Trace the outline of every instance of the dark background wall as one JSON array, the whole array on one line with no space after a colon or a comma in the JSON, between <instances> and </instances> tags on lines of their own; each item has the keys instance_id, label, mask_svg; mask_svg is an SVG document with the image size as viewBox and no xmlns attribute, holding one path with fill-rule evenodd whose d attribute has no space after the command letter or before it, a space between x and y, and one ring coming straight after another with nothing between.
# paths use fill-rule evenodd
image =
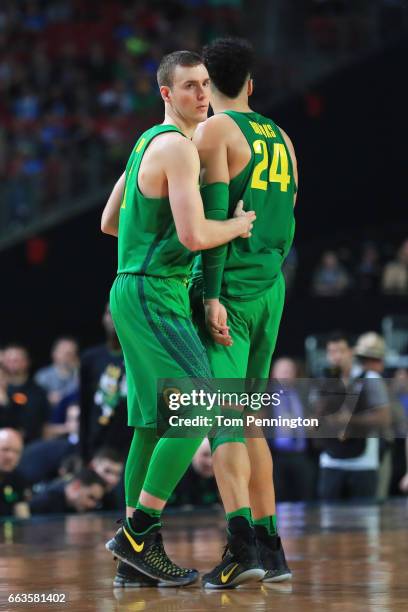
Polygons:
<instances>
[{"instance_id":1,"label":"dark background wall","mask_svg":"<svg viewBox=\"0 0 408 612\"><path fill-rule=\"evenodd\" d=\"M304 339L307 333L325 331L339 327L358 332L379 327L383 315L407 312L407 301L402 298L369 297L312 298L308 290L311 273L323 250L347 243L357 250L365 238L396 246L408 233L407 215L406 160L407 129L405 116L408 103L406 91L402 86L404 75L403 65L408 49L407 43L401 43L383 53L373 56L317 84L307 92L294 97L281 106L268 110L272 118L288 132L294 142L298 155L301 182L297 211L296 247L298 251L300 272L294 292L288 300L278 345L278 353L302 354ZM101 207L81 215L38 237L0 254L2 331L0 345L12 341L25 342L32 351L37 366L47 360L50 344L57 335L68 333L77 336L83 349L101 337L100 318L115 273L116 261L115 239L100 234L99 223Z\"/></svg>"}]
</instances>

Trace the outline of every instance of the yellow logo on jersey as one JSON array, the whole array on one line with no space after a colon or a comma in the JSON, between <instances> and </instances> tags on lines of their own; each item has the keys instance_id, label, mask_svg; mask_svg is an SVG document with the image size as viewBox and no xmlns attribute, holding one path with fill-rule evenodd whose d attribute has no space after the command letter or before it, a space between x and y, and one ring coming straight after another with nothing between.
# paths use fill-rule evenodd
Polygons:
<instances>
[{"instance_id":1,"label":"yellow logo on jersey","mask_svg":"<svg viewBox=\"0 0 408 612\"><path fill-rule=\"evenodd\" d=\"M137 543L132 537L126 530L124 527L123 530L132 547L137 553L141 553L144 547L144 542L142 542L139 546Z\"/></svg>"},{"instance_id":2,"label":"yellow logo on jersey","mask_svg":"<svg viewBox=\"0 0 408 612\"><path fill-rule=\"evenodd\" d=\"M227 582L236 568L238 567L238 564L236 562L227 574L224 574L224 570L221 574L221 580L222 584L228 583Z\"/></svg>"}]
</instances>

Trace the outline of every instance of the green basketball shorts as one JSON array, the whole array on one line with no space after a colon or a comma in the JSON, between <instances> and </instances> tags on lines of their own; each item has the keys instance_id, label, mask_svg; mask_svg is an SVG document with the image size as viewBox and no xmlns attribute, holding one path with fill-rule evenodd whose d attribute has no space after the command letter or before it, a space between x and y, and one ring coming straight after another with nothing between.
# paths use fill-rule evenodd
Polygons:
<instances>
[{"instance_id":1,"label":"green basketball shorts","mask_svg":"<svg viewBox=\"0 0 408 612\"><path fill-rule=\"evenodd\" d=\"M273 286L263 293L255 300L240 301L221 297L220 300L226 308L228 315L228 323L233 343L231 347L220 346L213 341L206 330L203 319L203 310L199 307L198 300L192 301L196 323L199 331L200 336L207 351L208 358L215 378L250 378L265 379L269 377L270 364L276 343L285 299L285 283L283 274L280 274Z\"/></svg>"},{"instance_id":2,"label":"green basketball shorts","mask_svg":"<svg viewBox=\"0 0 408 612\"><path fill-rule=\"evenodd\" d=\"M269 370L276 343L285 300L285 282L282 272L271 288L264 292L256 300L240 301L221 297L220 300L226 308L228 315L228 323L233 343L231 347L222 346L214 342L206 329L202 304L200 283L193 284L190 289L190 295L195 322L200 337L206 349L210 365L215 379L221 378L230 379L242 379L236 383L237 391L249 390L244 379L269 379ZM212 453L219 445L229 442L245 442L243 431L233 433L219 430L211 441ZM259 387L258 391L265 391Z\"/></svg>"},{"instance_id":3,"label":"green basketball shorts","mask_svg":"<svg viewBox=\"0 0 408 612\"><path fill-rule=\"evenodd\" d=\"M115 326L124 355L128 392L128 425L135 427L157 427L157 379L192 378L211 378L212 376L205 349L192 323L188 292L182 281L130 274L119 274L114 281L110 294L110 307Z\"/></svg>"}]
</instances>

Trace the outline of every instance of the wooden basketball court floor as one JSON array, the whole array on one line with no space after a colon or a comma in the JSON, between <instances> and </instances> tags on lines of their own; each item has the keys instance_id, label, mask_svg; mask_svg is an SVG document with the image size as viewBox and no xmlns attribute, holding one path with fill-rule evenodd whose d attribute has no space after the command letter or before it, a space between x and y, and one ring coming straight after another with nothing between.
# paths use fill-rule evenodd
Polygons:
<instances>
[{"instance_id":1,"label":"wooden basketball court floor","mask_svg":"<svg viewBox=\"0 0 408 612\"><path fill-rule=\"evenodd\" d=\"M21 522L4 522L0 524L0 610L88 611L107 612L171 611L238 610L289 612L381 612L408 611L408 500L404 499L381 505L321 505L281 504L278 510L278 518L288 560L293 572L293 580L284 583L267 585L258 583L227 591L204 591L199 583L186 588L164 588L113 589L112 580L115 564L103 545L117 527L113 516L90 515L58 517ZM224 545L223 518L222 513L199 513L171 515L166 518L164 535L168 552L179 563L193 566L202 571L210 569L218 561ZM65 602L9 603L9 597L24 594L65 595Z\"/></svg>"}]
</instances>

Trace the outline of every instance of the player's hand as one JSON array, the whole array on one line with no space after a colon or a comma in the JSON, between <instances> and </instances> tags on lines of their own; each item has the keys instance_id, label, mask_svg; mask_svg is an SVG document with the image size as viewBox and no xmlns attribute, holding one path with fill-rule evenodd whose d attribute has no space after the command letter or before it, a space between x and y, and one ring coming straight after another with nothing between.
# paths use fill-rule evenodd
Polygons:
<instances>
[{"instance_id":1,"label":"player's hand","mask_svg":"<svg viewBox=\"0 0 408 612\"><path fill-rule=\"evenodd\" d=\"M399 488L403 494L408 494L408 473L406 473L402 478L399 483Z\"/></svg>"},{"instance_id":2,"label":"player's hand","mask_svg":"<svg viewBox=\"0 0 408 612\"><path fill-rule=\"evenodd\" d=\"M208 300L204 300L204 305L206 324L208 331L215 342L224 346L231 346L233 343L232 339L229 333L229 328L227 325L227 312L224 306L220 303L218 299L210 299Z\"/></svg>"},{"instance_id":3,"label":"player's hand","mask_svg":"<svg viewBox=\"0 0 408 612\"><path fill-rule=\"evenodd\" d=\"M256 213L253 211L244 211L243 209L244 203L241 199L237 204L233 214L233 218L241 218L244 224L243 233L239 235L242 238L248 238L252 235L251 231L253 227L253 224L256 219Z\"/></svg>"}]
</instances>

